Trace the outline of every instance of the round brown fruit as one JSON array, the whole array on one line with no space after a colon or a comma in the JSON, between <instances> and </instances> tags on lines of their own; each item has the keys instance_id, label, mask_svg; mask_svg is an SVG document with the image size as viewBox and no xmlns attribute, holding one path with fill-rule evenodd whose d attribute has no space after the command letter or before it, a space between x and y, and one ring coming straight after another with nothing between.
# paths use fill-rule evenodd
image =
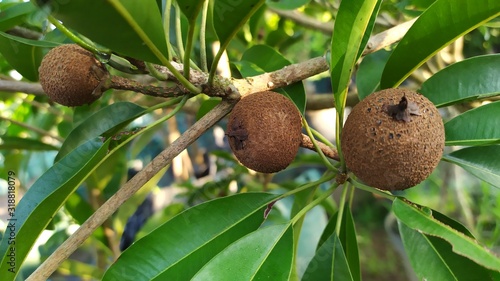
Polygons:
<instances>
[{"instance_id":1,"label":"round brown fruit","mask_svg":"<svg viewBox=\"0 0 500 281\"><path fill-rule=\"evenodd\" d=\"M402 190L416 185L428 177L440 161L444 149L445 135L443 123L440 115L433 103L423 96L415 92L404 89L387 89L371 94L355 106L346 121L341 138L341 146L345 161L349 170L366 184L384 190Z\"/></svg>"},{"instance_id":2,"label":"round brown fruit","mask_svg":"<svg viewBox=\"0 0 500 281\"><path fill-rule=\"evenodd\" d=\"M78 106L92 103L102 95L101 87L103 80L107 78L108 73L104 65L96 59L92 53L75 44L65 44L54 48L48 52L43 59L39 68L39 76L42 87L51 100L60 104L67 106Z\"/></svg>"},{"instance_id":3,"label":"round brown fruit","mask_svg":"<svg viewBox=\"0 0 500 281\"><path fill-rule=\"evenodd\" d=\"M228 121L227 130L227 134L230 146L237 159L245 166L256 171L264 173L273 173L285 169L294 159L298 151L301 141L301 116L294 103L284 96L274 92L266 91L249 95L241 99L233 109Z\"/></svg>"}]
</instances>

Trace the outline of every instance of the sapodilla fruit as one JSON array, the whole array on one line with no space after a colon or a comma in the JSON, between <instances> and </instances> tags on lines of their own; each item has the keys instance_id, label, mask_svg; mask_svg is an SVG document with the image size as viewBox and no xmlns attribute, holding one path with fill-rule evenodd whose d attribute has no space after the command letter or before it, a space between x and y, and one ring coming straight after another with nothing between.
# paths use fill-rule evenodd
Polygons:
<instances>
[{"instance_id":1,"label":"sapodilla fruit","mask_svg":"<svg viewBox=\"0 0 500 281\"><path fill-rule=\"evenodd\" d=\"M97 60L91 52L75 44L65 44L54 48L48 52L43 59L39 68L39 76L42 87L51 100L65 106L78 106L92 103L102 95L102 91L101 87L108 76L108 72L103 63Z\"/></svg>"},{"instance_id":2,"label":"sapodilla fruit","mask_svg":"<svg viewBox=\"0 0 500 281\"><path fill-rule=\"evenodd\" d=\"M285 169L294 159L298 151L301 141L301 116L294 103L284 96L274 92L267 91L252 94L241 99L234 107L228 121L227 130L227 134L230 146L237 159L245 166L253 170L264 173L273 173Z\"/></svg>"},{"instance_id":3,"label":"sapodilla fruit","mask_svg":"<svg viewBox=\"0 0 500 281\"><path fill-rule=\"evenodd\" d=\"M425 97L415 92L404 89L386 89L372 94L368 96L354 107L347 119L342 132L341 141L341 148L348 169L361 180L368 185L384 190L401 190L413 187L428 177L440 161L444 149L445 135L442 119L436 107Z\"/></svg>"}]
</instances>

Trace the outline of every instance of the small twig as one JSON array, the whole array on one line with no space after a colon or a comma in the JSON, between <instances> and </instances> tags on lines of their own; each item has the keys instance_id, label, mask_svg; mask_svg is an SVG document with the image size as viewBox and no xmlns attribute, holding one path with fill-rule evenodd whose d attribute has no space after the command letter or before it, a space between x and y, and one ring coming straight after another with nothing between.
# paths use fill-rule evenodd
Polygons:
<instances>
[{"instance_id":1,"label":"small twig","mask_svg":"<svg viewBox=\"0 0 500 281\"><path fill-rule=\"evenodd\" d=\"M45 93L42 88L42 86L38 83L32 83L30 82L18 81L0 80L0 91L11 92L21 92L36 95L45 95Z\"/></svg>"},{"instance_id":2,"label":"small twig","mask_svg":"<svg viewBox=\"0 0 500 281\"><path fill-rule=\"evenodd\" d=\"M60 137L49 132L34 126L29 125L25 123L14 120L13 119L1 116L0 115L0 119L4 120L25 128L29 130L39 134L43 136L47 136L58 141L62 143L64 140L64 139Z\"/></svg>"},{"instance_id":3,"label":"small twig","mask_svg":"<svg viewBox=\"0 0 500 281\"><path fill-rule=\"evenodd\" d=\"M122 90L128 90L141 93L147 95L157 97L161 97L165 98L176 97L182 96L189 93L189 91L181 85L174 84L174 86L166 87L161 87L150 85L143 84L139 83L134 80L129 79L119 76L112 76L109 87L110 88Z\"/></svg>"},{"instance_id":4,"label":"small twig","mask_svg":"<svg viewBox=\"0 0 500 281\"><path fill-rule=\"evenodd\" d=\"M363 53L363 56L377 51L391 45L396 42L400 41L410 28L417 19L417 18L411 20L398 25L391 28L383 32L377 34L371 37L368 42L366 48Z\"/></svg>"},{"instance_id":5,"label":"small twig","mask_svg":"<svg viewBox=\"0 0 500 281\"><path fill-rule=\"evenodd\" d=\"M224 100L192 126L167 148L157 156L142 170L138 173L125 184L89 218L38 267L26 280L28 281L47 280L50 276L60 265L65 260L101 225L127 200L132 196L150 179L166 166L171 163L172 159L178 155L205 132L209 128L230 112L234 105L234 101Z\"/></svg>"},{"instance_id":6,"label":"small twig","mask_svg":"<svg viewBox=\"0 0 500 281\"><path fill-rule=\"evenodd\" d=\"M295 10L291 11L275 9L271 8L269 9L277 14L281 17L287 18L305 27L320 31L328 35L332 34L334 26L333 22L322 22L315 19L306 15Z\"/></svg>"},{"instance_id":7,"label":"small twig","mask_svg":"<svg viewBox=\"0 0 500 281\"><path fill-rule=\"evenodd\" d=\"M234 79L233 83L239 91L242 96L248 95L252 93L270 90L286 86L299 81L328 70L328 65L324 57L317 57L297 64L293 64L276 71L242 79Z\"/></svg>"},{"instance_id":8,"label":"small twig","mask_svg":"<svg viewBox=\"0 0 500 281\"><path fill-rule=\"evenodd\" d=\"M319 141L316 141L318 146L326 157L330 158L337 161L341 161L336 150ZM302 138L300 146L311 150L316 151L316 148L315 148L313 143L309 136L302 134Z\"/></svg>"}]
</instances>

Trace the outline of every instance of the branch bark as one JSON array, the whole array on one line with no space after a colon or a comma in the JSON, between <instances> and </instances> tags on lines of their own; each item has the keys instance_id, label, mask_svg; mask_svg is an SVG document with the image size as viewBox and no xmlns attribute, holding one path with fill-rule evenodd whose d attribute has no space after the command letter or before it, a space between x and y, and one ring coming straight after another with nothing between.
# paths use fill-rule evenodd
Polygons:
<instances>
[{"instance_id":1,"label":"branch bark","mask_svg":"<svg viewBox=\"0 0 500 281\"><path fill-rule=\"evenodd\" d=\"M82 224L78 230L74 233L47 258L26 280L29 281L47 280L50 276L60 265L65 260L108 218L127 200L139 190L143 185L163 168L167 165L171 163L172 159L178 155L199 137L208 129L230 112L235 102L231 100L224 100L192 126L167 148L157 156L142 170L138 173L125 184L107 201L91 216Z\"/></svg>"},{"instance_id":2,"label":"branch bark","mask_svg":"<svg viewBox=\"0 0 500 281\"><path fill-rule=\"evenodd\" d=\"M236 79L228 80L221 78L216 85L218 88L211 88L219 97L221 93L226 97L230 97L222 102L192 126L167 148L151 161L148 165L125 184L86 221L28 277L27 281L46 280L89 236L127 200L149 180L199 137L208 129L230 112L240 94L244 96L256 92L282 87L328 70L327 62L322 56L301 63L288 66L280 70L244 79ZM390 44L391 40L400 40L407 29L397 29L397 34L388 39L387 34L373 36L381 39L372 44L369 49L365 50L365 55ZM206 83L206 74L192 70L191 77L193 84L202 85ZM321 150L329 157L335 159L339 157L330 147L320 145ZM302 140L304 148L309 146L307 138ZM214 94L209 92L207 94Z\"/></svg>"}]
</instances>

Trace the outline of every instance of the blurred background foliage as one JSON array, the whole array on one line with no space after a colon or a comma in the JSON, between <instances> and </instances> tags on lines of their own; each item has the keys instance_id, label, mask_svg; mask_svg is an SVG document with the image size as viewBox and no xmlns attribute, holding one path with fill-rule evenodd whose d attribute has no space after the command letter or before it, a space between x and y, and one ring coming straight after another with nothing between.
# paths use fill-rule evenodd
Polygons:
<instances>
[{"instance_id":1,"label":"blurred background foliage","mask_svg":"<svg viewBox=\"0 0 500 281\"><path fill-rule=\"evenodd\" d=\"M230 152L224 133L225 123L224 119L178 157L160 176L156 177L129 201L63 265L54 280L68 280L71 275L86 279L102 275L110 257L116 257L120 247L137 239L188 207L215 198L242 191L252 191L292 189L299 184L319 179L324 169L318 156L303 149L290 168L273 176L256 174L238 164ZM71 131L87 118L107 105L121 101L129 101L146 107L159 103L159 99L131 92L115 90L89 106L69 108L55 104L37 89L30 93L0 90L0 204L4 204L7 191L5 177L8 171L16 171L18 198L52 165L60 147ZM26 276L45 258L126 181L196 121L215 101L199 95L187 103L182 112L127 145L94 172L61 209L32 252L21 276ZM311 1L269 1L256 13L231 42L227 50L228 61L239 62L245 52L254 46L264 44L276 50L293 63L324 55L328 48L339 1L315 0ZM500 201L499 190L473 177L455 165L443 161L430 178L417 186L403 192L408 199L441 212L463 223L488 247L500 252ZM36 82L37 77L20 75L15 66L36 64L52 46L72 42L46 21L46 13L28 1L4 0L0 2L0 31L5 33L0 42L0 81ZM401 258L402 246L395 236L390 202L357 189L352 211L356 224L363 279L368 280L406 280L411 277L406 260ZM403 86L417 90L425 80L448 65L473 56L500 52L500 21L494 20L459 39L438 53L409 77ZM308 99L306 115L312 126L334 142L334 114L332 104L318 105L322 94L331 94L329 75L325 73L305 80L305 88ZM384 0L374 28L374 35L417 16L434 1L430 0ZM365 56L358 66L350 88L348 105L352 106L358 101L358 92L370 93L370 80L379 79L390 48ZM336 201L331 199L307 215L298 255L309 256L315 251L307 247L308 240L316 242L331 215L336 212ZM9 45L8 34L45 42L26 51L34 56L19 56L16 61L3 57ZM114 137L113 141L119 143L138 130L167 114L170 109L159 109L134 120L124 131ZM288 221L292 208L292 197L277 203L269 221ZM441 109L445 121L479 105L485 101L472 101ZM216 36L209 29L207 39L209 66L217 48ZM0 205L0 229L5 229L6 214L4 206ZM230 67L233 77L241 77L237 62ZM187 32L187 19L181 14L182 36ZM149 77L135 75L134 79L147 83L151 81ZM174 47L177 34L173 22L171 33ZM198 55L200 47L196 40L193 53ZM193 60L199 65L199 57L194 55Z\"/></svg>"}]
</instances>

